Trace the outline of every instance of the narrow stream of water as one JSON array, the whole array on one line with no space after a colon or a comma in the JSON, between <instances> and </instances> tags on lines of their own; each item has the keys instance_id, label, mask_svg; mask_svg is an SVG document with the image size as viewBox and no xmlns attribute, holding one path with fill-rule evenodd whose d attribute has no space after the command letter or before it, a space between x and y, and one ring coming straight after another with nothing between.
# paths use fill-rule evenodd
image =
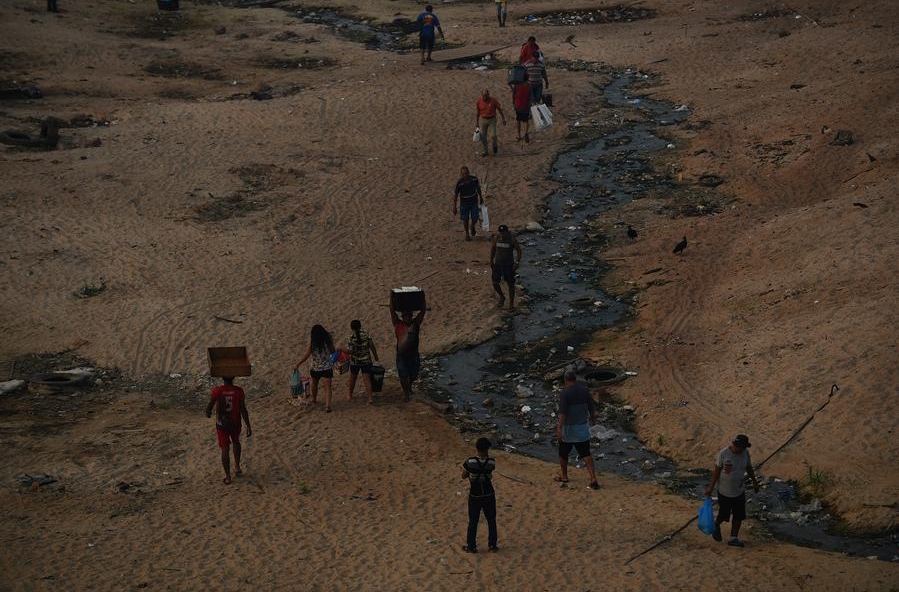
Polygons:
<instances>
[{"instance_id":1,"label":"narrow stream of water","mask_svg":"<svg viewBox=\"0 0 899 592\"><path fill-rule=\"evenodd\" d=\"M544 369L564 366L597 331L612 325L628 313L628 306L602 292L598 284L604 269L593 256L595 250L584 224L599 213L626 203L646 190L666 188L665 180L653 174L647 155L667 148L668 142L658 136L660 128L684 122L690 114L685 108L627 95L638 74L627 72L614 76L601 95L611 107L640 109L643 117L585 145L558 155L550 173L560 186L547 200L542 230L517 235L525 253L518 277L528 296L529 311L512 316L497 335L485 343L438 357L425 378L431 397L453 404L454 420L463 431L495 433L501 448L557 463L556 445L553 440L559 381L543 381ZM814 500L802 505L793 484L769 477L760 494L749 493L748 513L762 521L763 529L775 537L811 547L886 560L899 560L896 535L861 539L830 534L834 521ZM709 469L684 469L648 450L629 428L632 408L606 403L593 447L597 470L636 479L654 480L680 493L700 499L709 480Z\"/></svg>"},{"instance_id":2,"label":"narrow stream of water","mask_svg":"<svg viewBox=\"0 0 899 592\"><path fill-rule=\"evenodd\" d=\"M423 390L436 400L451 402L455 411L451 418L462 430L497 434L500 445L507 450L557 462L553 437L558 384L542 380L545 370L577 358L577 352L597 331L611 326L629 312L629 307L603 293L598 284L603 270L592 254L598 249L587 234L584 223L601 212L625 203L649 189L665 189L665 181L652 170L647 156L665 149L667 142L658 136L659 129L684 122L690 113L684 108L627 94L642 75L634 71L615 74L598 99L613 107L637 109L644 115L637 123L625 124L606 136L559 155L550 172L561 188L547 199L542 231L517 235L525 251L519 282L529 297L529 312L513 315L494 338L482 344L441 356L423 369ZM899 535L885 535L864 539L830 534L835 521L814 502L800 504L794 485L769 477L760 495L750 494L748 511L772 535L801 545L899 562ZM598 470L659 482L675 492L697 498L697 508L709 479L709 468L691 469L680 467L648 450L629 429L633 411L626 406L603 404L601 431L594 452ZM406 18L382 26L359 20L333 9L290 6L284 10L300 20L328 25L333 33L380 51L397 51L416 26ZM493 62L449 63L448 68L494 68ZM605 68L597 64L581 64L586 75Z\"/></svg>"}]
</instances>

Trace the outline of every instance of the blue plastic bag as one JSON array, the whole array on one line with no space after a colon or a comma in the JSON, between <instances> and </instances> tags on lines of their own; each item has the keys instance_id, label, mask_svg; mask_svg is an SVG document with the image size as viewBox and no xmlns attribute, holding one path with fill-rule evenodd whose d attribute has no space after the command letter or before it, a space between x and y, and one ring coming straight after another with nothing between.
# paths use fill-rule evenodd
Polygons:
<instances>
[{"instance_id":1,"label":"blue plastic bag","mask_svg":"<svg viewBox=\"0 0 899 592\"><path fill-rule=\"evenodd\" d=\"M290 380L291 392L294 397L301 395L304 391L304 386L298 369L295 369L292 374Z\"/></svg>"},{"instance_id":2,"label":"blue plastic bag","mask_svg":"<svg viewBox=\"0 0 899 592\"><path fill-rule=\"evenodd\" d=\"M704 534L709 535L714 531L715 526L714 521L713 506L712 497L706 497L698 512L698 527Z\"/></svg>"}]
</instances>

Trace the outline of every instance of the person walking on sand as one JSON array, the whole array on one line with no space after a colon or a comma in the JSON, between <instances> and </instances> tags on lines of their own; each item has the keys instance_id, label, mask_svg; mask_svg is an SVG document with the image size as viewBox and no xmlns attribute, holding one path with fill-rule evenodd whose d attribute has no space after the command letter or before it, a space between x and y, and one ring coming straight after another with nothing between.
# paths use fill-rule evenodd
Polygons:
<instances>
[{"instance_id":1,"label":"person walking on sand","mask_svg":"<svg viewBox=\"0 0 899 592\"><path fill-rule=\"evenodd\" d=\"M531 98L534 104L543 103L544 91L549 89L549 82L542 52L538 50L534 58L524 64L526 69L527 77L531 87Z\"/></svg>"},{"instance_id":2,"label":"person walking on sand","mask_svg":"<svg viewBox=\"0 0 899 592\"><path fill-rule=\"evenodd\" d=\"M461 166L461 175L456 184L454 192L452 211L455 216L457 212L457 206L465 233L465 240L470 242L476 235L476 225L479 219L480 205L484 203L481 187L478 178L471 174L467 166Z\"/></svg>"},{"instance_id":3,"label":"person walking on sand","mask_svg":"<svg viewBox=\"0 0 899 592\"><path fill-rule=\"evenodd\" d=\"M492 474L495 469L495 459L488 456L491 443L487 438L482 437L477 440L475 445L478 455L467 458L462 465L462 479L468 479L470 486L468 501L468 521L466 545L462 547L465 552L472 553L477 553L477 531L480 515L482 511L488 524L488 550L495 553L498 549L497 542L496 505L495 491L492 482Z\"/></svg>"},{"instance_id":4,"label":"person walking on sand","mask_svg":"<svg viewBox=\"0 0 899 592\"><path fill-rule=\"evenodd\" d=\"M489 89L484 89L476 104L477 112L476 121L476 125L480 132L480 140L482 147L481 156L487 156L488 152L487 137L489 131L491 135L493 154L497 154L498 150L498 142L496 120L497 112L500 116L504 126L506 123L506 119L500 104L495 98L491 96Z\"/></svg>"},{"instance_id":5,"label":"person walking on sand","mask_svg":"<svg viewBox=\"0 0 899 592\"><path fill-rule=\"evenodd\" d=\"M524 126L524 139L526 143L530 143L529 129L531 117L530 108L532 104L532 88L528 81L528 76L526 73L522 82L512 84L513 105L516 113L516 120L518 141L522 140L522 123Z\"/></svg>"},{"instance_id":6,"label":"person walking on sand","mask_svg":"<svg viewBox=\"0 0 899 592\"><path fill-rule=\"evenodd\" d=\"M519 64L524 64L534 59L537 53L540 49L534 36L530 36L525 43L521 45L519 56Z\"/></svg>"},{"instance_id":7,"label":"person walking on sand","mask_svg":"<svg viewBox=\"0 0 899 592\"><path fill-rule=\"evenodd\" d=\"M568 483L568 458L572 448L576 450L580 459L584 461L590 476L589 488L595 490L599 488L594 467L594 461L590 448L590 426L596 421L596 406L589 391L585 386L578 384L575 370L570 368L564 372L564 387L560 395L557 427L556 431L560 468L560 474L554 479L561 483Z\"/></svg>"},{"instance_id":8,"label":"person walking on sand","mask_svg":"<svg viewBox=\"0 0 899 592\"><path fill-rule=\"evenodd\" d=\"M353 320L350 325L352 333L347 342L347 349L350 353L350 374L347 398L351 400L358 375L362 373L363 383L367 397L368 404L373 404L372 371L373 361L379 360L377 351L373 340L369 334L363 330L360 320Z\"/></svg>"},{"instance_id":9,"label":"person walking on sand","mask_svg":"<svg viewBox=\"0 0 899 592\"><path fill-rule=\"evenodd\" d=\"M433 6L427 5L424 12L420 13L416 20L420 24L419 41L421 53L421 64L425 64L426 61L432 61L431 54L435 44L435 30L439 33L442 40L445 39L438 17L433 12Z\"/></svg>"},{"instance_id":10,"label":"person walking on sand","mask_svg":"<svg viewBox=\"0 0 899 592\"><path fill-rule=\"evenodd\" d=\"M507 0L495 0L496 14L499 26L500 27L505 27L508 11L508 4Z\"/></svg>"},{"instance_id":11,"label":"person walking on sand","mask_svg":"<svg viewBox=\"0 0 899 592\"><path fill-rule=\"evenodd\" d=\"M520 264L522 256L521 246L511 233L507 225L499 225L498 233L493 236L491 245L490 258L492 273L492 283L494 290L498 296L498 307L502 308L506 298L501 287L501 281L505 281L507 285L509 294L509 309L514 308L515 288L515 273Z\"/></svg>"},{"instance_id":12,"label":"person walking on sand","mask_svg":"<svg viewBox=\"0 0 899 592\"><path fill-rule=\"evenodd\" d=\"M759 485L752 466L748 448L751 446L747 435L738 434L728 447L723 448L716 457L711 483L706 490L706 496L711 496L717 483L719 512L715 522L715 528L712 534L715 541L723 541L720 526L721 522L729 522L732 516L730 539L728 545L736 547L745 547L738 537L742 522L746 517L746 499L744 481L746 474L752 480L755 493L759 492Z\"/></svg>"},{"instance_id":13,"label":"person walking on sand","mask_svg":"<svg viewBox=\"0 0 899 592\"><path fill-rule=\"evenodd\" d=\"M311 366L310 370L311 384L310 390L312 403L316 403L317 399L319 382L321 381L323 385L325 404L325 411L330 413L331 409L333 369L332 355L336 350L331 335L320 325L314 325L311 330L310 341L303 355L294 368L298 369L305 361L311 357Z\"/></svg>"},{"instance_id":14,"label":"person walking on sand","mask_svg":"<svg viewBox=\"0 0 899 592\"><path fill-rule=\"evenodd\" d=\"M246 424L248 438L252 435L252 431L248 412L245 402L245 393L242 388L233 384L233 377L223 377L223 384L213 388L205 413L207 418L211 417L212 411L216 408L216 427L217 441L221 451L221 461L225 476L223 483L227 485L232 482L230 462L230 447L233 443L234 462L237 476L243 475L240 465L241 459L241 450L240 435L242 427L241 418Z\"/></svg>"},{"instance_id":15,"label":"person walking on sand","mask_svg":"<svg viewBox=\"0 0 899 592\"><path fill-rule=\"evenodd\" d=\"M390 307L391 317L395 332L396 340L396 367L404 395L404 401L410 401L412 392L412 384L418 377L420 370L420 358L419 347L421 326L425 316L426 304L422 303L422 309L414 318L411 311L402 311L401 316L399 316L391 300Z\"/></svg>"}]
</instances>

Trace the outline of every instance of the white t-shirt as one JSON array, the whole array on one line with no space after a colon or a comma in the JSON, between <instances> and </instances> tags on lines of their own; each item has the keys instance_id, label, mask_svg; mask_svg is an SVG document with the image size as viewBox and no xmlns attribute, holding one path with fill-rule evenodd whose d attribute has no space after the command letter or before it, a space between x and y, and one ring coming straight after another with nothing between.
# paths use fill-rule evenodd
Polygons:
<instances>
[{"instance_id":1,"label":"white t-shirt","mask_svg":"<svg viewBox=\"0 0 899 592\"><path fill-rule=\"evenodd\" d=\"M730 447L726 447L719 452L715 462L716 466L721 468L718 484L718 493L727 497L737 497L745 492L744 481L747 467L751 461L748 449L744 449L739 455L731 451Z\"/></svg>"}]
</instances>

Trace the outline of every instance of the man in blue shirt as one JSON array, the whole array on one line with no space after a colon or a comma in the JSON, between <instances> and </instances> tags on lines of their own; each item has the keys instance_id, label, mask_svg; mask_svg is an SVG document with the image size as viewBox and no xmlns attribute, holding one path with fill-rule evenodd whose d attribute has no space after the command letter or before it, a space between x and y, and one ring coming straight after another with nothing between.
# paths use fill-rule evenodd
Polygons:
<instances>
[{"instance_id":1,"label":"man in blue shirt","mask_svg":"<svg viewBox=\"0 0 899 592\"><path fill-rule=\"evenodd\" d=\"M442 40L445 39L438 17L433 12L433 6L427 5L424 12L419 15L416 20L421 26L419 35L421 54L421 63L423 64L427 61L432 61L431 55L435 42L435 29L440 35Z\"/></svg>"},{"instance_id":2,"label":"man in blue shirt","mask_svg":"<svg viewBox=\"0 0 899 592\"><path fill-rule=\"evenodd\" d=\"M594 468L594 461L590 449L590 425L596 421L596 407L588 389L576 382L576 372L572 369L567 369L564 375L565 386L560 396L558 419L556 434L559 443L558 448L560 467L560 475L556 477L556 481L563 483L568 483L568 457L572 449L576 449L579 458L585 461L591 480L588 488L595 490L599 488Z\"/></svg>"}]
</instances>

